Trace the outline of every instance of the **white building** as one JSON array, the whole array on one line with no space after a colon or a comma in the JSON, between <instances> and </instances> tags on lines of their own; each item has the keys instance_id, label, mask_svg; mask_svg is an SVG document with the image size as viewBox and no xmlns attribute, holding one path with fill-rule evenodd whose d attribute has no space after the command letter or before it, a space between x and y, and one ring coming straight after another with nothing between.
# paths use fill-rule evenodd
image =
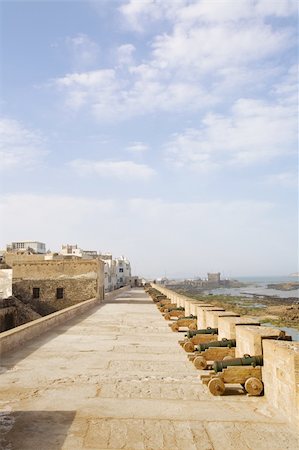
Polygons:
<instances>
[{"instance_id":1,"label":"white building","mask_svg":"<svg viewBox=\"0 0 299 450\"><path fill-rule=\"evenodd\" d=\"M131 274L131 266L129 260L123 256L115 259L116 263L116 274L117 278L116 283L116 288L119 288L124 286L130 284Z\"/></svg>"},{"instance_id":2,"label":"white building","mask_svg":"<svg viewBox=\"0 0 299 450\"><path fill-rule=\"evenodd\" d=\"M105 292L109 292L114 290L115 289L116 289L117 280L116 273L116 261L112 258L112 254L108 253L104 253L106 254L102 254L98 257L103 260L105 264L104 269L104 282Z\"/></svg>"},{"instance_id":3,"label":"white building","mask_svg":"<svg viewBox=\"0 0 299 450\"><path fill-rule=\"evenodd\" d=\"M10 297L12 294L12 269L3 264L0 268L0 299L4 299Z\"/></svg>"},{"instance_id":4,"label":"white building","mask_svg":"<svg viewBox=\"0 0 299 450\"><path fill-rule=\"evenodd\" d=\"M40 242L36 241L20 241L16 242L12 242L12 243L7 245L7 251L10 252L21 252L32 251L33 253L40 254L45 254L46 252L46 247L45 243Z\"/></svg>"},{"instance_id":5,"label":"white building","mask_svg":"<svg viewBox=\"0 0 299 450\"><path fill-rule=\"evenodd\" d=\"M90 250L84 250L77 246L79 245L68 244L64 245L63 243L61 250L59 254L65 257L76 257L86 259L94 259L98 257L99 256L97 252L98 251Z\"/></svg>"}]
</instances>

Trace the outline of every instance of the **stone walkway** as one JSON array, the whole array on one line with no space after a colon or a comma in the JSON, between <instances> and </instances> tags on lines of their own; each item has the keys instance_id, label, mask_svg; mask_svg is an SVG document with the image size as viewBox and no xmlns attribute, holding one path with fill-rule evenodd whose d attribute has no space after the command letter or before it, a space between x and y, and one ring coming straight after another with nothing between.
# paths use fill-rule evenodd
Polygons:
<instances>
[{"instance_id":1,"label":"stone walkway","mask_svg":"<svg viewBox=\"0 0 299 450\"><path fill-rule=\"evenodd\" d=\"M179 336L171 331L151 300L141 289L134 289L57 328L3 358L0 380L0 448L4 450L73 450L88 449L93 450L108 449L199 450L261 449L294 450L299 448L295 430L288 427L283 417L269 408L264 398L249 398L244 395L213 397L199 381L199 373L188 360L186 354L177 343Z\"/></svg>"}]
</instances>

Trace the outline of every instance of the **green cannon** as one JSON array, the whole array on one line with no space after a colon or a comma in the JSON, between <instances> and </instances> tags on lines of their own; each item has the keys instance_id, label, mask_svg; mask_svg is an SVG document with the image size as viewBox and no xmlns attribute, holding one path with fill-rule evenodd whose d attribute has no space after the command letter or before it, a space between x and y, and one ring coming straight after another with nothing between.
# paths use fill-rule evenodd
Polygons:
<instances>
[{"instance_id":1,"label":"green cannon","mask_svg":"<svg viewBox=\"0 0 299 450\"><path fill-rule=\"evenodd\" d=\"M197 321L197 316L193 316L192 313L190 316L184 317L186 316L178 317L178 318L175 322L169 325L171 327L172 331L179 331L179 328L182 327L186 327L190 330L194 330L197 328L196 319ZM166 320L166 315L165 318Z\"/></svg>"},{"instance_id":2,"label":"green cannon","mask_svg":"<svg viewBox=\"0 0 299 450\"><path fill-rule=\"evenodd\" d=\"M242 358L236 358L219 361L214 361L212 368L216 373L220 372L224 369L234 366L250 366L254 367L259 366L263 366L263 357L261 356L256 356L244 355L244 357Z\"/></svg>"},{"instance_id":3,"label":"green cannon","mask_svg":"<svg viewBox=\"0 0 299 450\"><path fill-rule=\"evenodd\" d=\"M214 341L206 343L202 343L200 344L196 347L197 351L202 352L209 348L214 347L227 347L229 348L236 347L236 341L235 339L231 339L229 340L225 338L221 339L223 340L218 341Z\"/></svg>"},{"instance_id":4,"label":"green cannon","mask_svg":"<svg viewBox=\"0 0 299 450\"><path fill-rule=\"evenodd\" d=\"M198 317L191 314L189 316L185 316L184 319L192 319L196 320L197 318Z\"/></svg>"},{"instance_id":5,"label":"green cannon","mask_svg":"<svg viewBox=\"0 0 299 450\"><path fill-rule=\"evenodd\" d=\"M183 307L172 307L168 309L168 312L177 311L183 311L186 309Z\"/></svg>"},{"instance_id":6,"label":"green cannon","mask_svg":"<svg viewBox=\"0 0 299 450\"><path fill-rule=\"evenodd\" d=\"M205 329L201 329L193 331L192 330L188 331L186 335L185 336L189 339L190 339L196 335L199 334L218 334L218 328L213 328L209 327Z\"/></svg>"}]
</instances>

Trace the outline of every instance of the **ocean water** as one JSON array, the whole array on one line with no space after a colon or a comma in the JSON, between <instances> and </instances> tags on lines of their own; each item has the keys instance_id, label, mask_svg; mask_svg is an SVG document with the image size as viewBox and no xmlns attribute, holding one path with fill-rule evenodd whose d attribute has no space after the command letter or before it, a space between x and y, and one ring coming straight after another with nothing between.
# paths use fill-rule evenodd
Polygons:
<instances>
[{"instance_id":1,"label":"ocean water","mask_svg":"<svg viewBox=\"0 0 299 450\"><path fill-rule=\"evenodd\" d=\"M281 298L286 298L290 297L299 298L299 289L287 291L266 288L268 284L276 284L290 282L299 282L299 277L281 276L264 276L246 277L236 276L231 278L247 284L248 285L240 288L222 288L210 290L207 290L208 293L217 294L222 294L236 296L240 296L249 297L254 294L257 295L262 295L275 296Z\"/></svg>"}]
</instances>

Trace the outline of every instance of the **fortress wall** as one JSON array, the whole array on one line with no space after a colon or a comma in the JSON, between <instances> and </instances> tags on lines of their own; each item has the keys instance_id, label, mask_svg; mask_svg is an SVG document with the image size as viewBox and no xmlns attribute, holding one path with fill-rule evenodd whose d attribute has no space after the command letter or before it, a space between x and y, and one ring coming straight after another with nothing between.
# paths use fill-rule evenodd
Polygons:
<instances>
[{"instance_id":1,"label":"fortress wall","mask_svg":"<svg viewBox=\"0 0 299 450\"><path fill-rule=\"evenodd\" d=\"M214 310L218 307L204 306L204 303L196 305L196 302L188 299L188 305L194 305L197 311L198 320L197 321L198 329L210 326L214 328L217 320L218 334L218 338L236 339L236 357L243 357L245 353L254 356L263 355L262 379L264 384L264 390L265 396L269 404L276 409L293 425L299 427L299 342L295 342L278 340L282 333L279 329L271 327L260 326L258 320L247 317L225 317L225 312L221 318L221 313ZM183 296L178 297L171 291L165 288L161 288L157 285L151 285L166 295L172 295L175 301Z\"/></svg>"},{"instance_id":2,"label":"fortress wall","mask_svg":"<svg viewBox=\"0 0 299 450\"><path fill-rule=\"evenodd\" d=\"M30 322L7 331L0 334L0 355L16 348L18 348L26 342L52 329L56 326L66 322L71 319L101 304L100 299L96 298L91 299L48 315L44 317ZM130 289L129 285L105 295L105 300L110 300L112 299L122 292Z\"/></svg>"}]
</instances>

